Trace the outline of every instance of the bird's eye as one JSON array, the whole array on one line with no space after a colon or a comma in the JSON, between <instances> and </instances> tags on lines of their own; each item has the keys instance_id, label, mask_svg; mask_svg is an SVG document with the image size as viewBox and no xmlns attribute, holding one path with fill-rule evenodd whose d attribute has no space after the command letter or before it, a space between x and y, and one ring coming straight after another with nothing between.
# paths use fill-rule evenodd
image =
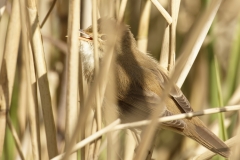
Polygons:
<instances>
[{"instance_id":1,"label":"bird's eye","mask_svg":"<svg viewBox=\"0 0 240 160\"><path fill-rule=\"evenodd\" d=\"M101 38L100 36L101 40L106 41L107 39L107 35L101 35Z\"/></svg>"}]
</instances>

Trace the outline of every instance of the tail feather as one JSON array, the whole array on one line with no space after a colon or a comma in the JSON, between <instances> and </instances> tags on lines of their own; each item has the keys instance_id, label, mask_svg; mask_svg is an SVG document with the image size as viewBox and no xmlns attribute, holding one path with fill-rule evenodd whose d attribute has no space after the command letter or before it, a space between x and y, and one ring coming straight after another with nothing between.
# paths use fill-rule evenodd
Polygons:
<instances>
[{"instance_id":1,"label":"tail feather","mask_svg":"<svg viewBox=\"0 0 240 160\"><path fill-rule=\"evenodd\" d=\"M227 145L214 134L208 129L205 127L200 126L192 124L195 129L191 130L191 131L195 132L189 135L188 136L204 146L210 150L218 154L219 154L224 157L228 158L230 154L230 150Z\"/></svg>"},{"instance_id":2,"label":"tail feather","mask_svg":"<svg viewBox=\"0 0 240 160\"><path fill-rule=\"evenodd\" d=\"M230 150L226 144L221 140L211 131L203 124L201 120L196 117L190 119L176 120L170 121L161 123L161 126L159 127L166 129L171 130L178 133L186 136L196 141L213 152L214 152L226 158L228 158L230 154Z\"/></svg>"}]
</instances>

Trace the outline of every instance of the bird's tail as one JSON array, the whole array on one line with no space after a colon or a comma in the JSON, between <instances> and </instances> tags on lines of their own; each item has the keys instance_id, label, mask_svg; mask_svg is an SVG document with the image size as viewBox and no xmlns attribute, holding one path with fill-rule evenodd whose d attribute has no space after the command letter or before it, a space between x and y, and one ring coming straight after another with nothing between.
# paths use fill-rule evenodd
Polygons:
<instances>
[{"instance_id":1,"label":"bird's tail","mask_svg":"<svg viewBox=\"0 0 240 160\"><path fill-rule=\"evenodd\" d=\"M191 124L187 124L190 125L192 129L191 129L185 132L189 132L185 134L187 135L187 136L193 139L210 150L226 158L228 158L230 154L230 150L226 144L221 140L213 133L206 127L201 125Z\"/></svg>"}]
</instances>

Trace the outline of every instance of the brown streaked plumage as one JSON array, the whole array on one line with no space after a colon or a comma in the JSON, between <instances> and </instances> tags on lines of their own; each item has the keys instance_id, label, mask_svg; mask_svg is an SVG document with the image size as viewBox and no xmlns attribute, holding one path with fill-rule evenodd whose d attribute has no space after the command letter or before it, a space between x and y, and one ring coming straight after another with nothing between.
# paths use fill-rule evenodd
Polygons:
<instances>
[{"instance_id":1,"label":"brown streaked plumage","mask_svg":"<svg viewBox=\"0 0 240 160\"><path fill-rule=\"evenodd\" d=\"M154 112L159 105L161 92L164 92L165 87L168 83L169 79L164 69L160 67L156 61L148 55L139 51L136 45L136 42L131 32L127 26L123 24L118 24L114 19L104 19L98 19L98 30L99 34L98 38L99 44L99 55L100 60L106 53L104 51L110 36L117 34L116 44L114 48L114 53L116 56L116 71L117 97L119 109L117 112L123 123L124 123L147 119L153 111ZM193 139L212 151L221 155L224 157L229 157L230 151L228 147L215 135L205 126L199 118L195 117L194 118L178 120L162 123L161 128L169 129ZM162 107L162 111L158 116L167 116L182 113L187 113L193 111L188 101L179 88L175 84L170 91L169 95L165 100L166 107ZM86 34L90 37L80 37L80 50L83 60L85 76L89 82L93 80L94 67L93 56L92 26L83 31ZM104 26L108 26L106 30ZM121 33L117 29L121 30Z\"/></svg>"}]
</instances>

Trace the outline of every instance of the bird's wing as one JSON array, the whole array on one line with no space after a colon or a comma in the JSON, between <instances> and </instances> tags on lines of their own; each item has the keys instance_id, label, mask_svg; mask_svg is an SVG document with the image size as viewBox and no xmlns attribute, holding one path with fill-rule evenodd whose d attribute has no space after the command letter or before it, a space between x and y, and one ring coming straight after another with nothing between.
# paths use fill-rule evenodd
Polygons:
<instances>
[{"instance_id":1,"label":"bird's wing","mask_svg":"<svg viewBox=\"0 0 240 160\"><path fill-rule=\"evenodd\" d=\"M121 100L119 100L119 104L124 112L124 118L129 118L125 120L128 121L134 121L141 120L149 118L150 114L156 111L161 107L161 109L159 112L159 117L162 117L174 115L165 107L165 104L161 104L161 100L159 96L155 93L150 91L145 91L138 87L130 89L133 92L129 92L127 96L125 96L125 98ZM183 130L186 123L182 120L174 120L170 121L161 123L165 128L171 128L175 130ZM129 112L131 116L126 116Z\"/></svg>"},{"instance_id":2,"label":"bird's wing","mask_svg":"<svg viewBox=\"0 0 240 160\"><path fill-rule=\"evenodd\" d=\"M123 97L118 97L118 103L121 109L122 113L122 114L126 115L129 114L133 115L134 114L136 116L130 116L132 117L136 117L136 119L130 121L134 121L146 119L157 109L159 109L159 107L161 100L159 96L155 93L150 91L146 91L142 89L139 87L134 87ZM163 106L159 112L159 116L162 116L167 107Z\"/></svg>"},{"instance_id":3,"label":"bird's wing","mask_svg":"<svg viewBox=\"0 0 240 160\"><path fill-rule=\"evenodd\" d=\"M173 121L162 122L161 124L166 127L169 128L173 128L174 130L178 129L176 130L184 130L185 125L186 125L184 121L182 120L171 120ZM174 115L168 110L165 110L164 115L163 113L163 117L168 116Z\"/></svg>"},{"instance_id":4,"label":"bird's wing","mask_svg":"<svg viewBox=\"0 0 240 160\"><path fill-rule=\"evenodd\" d=\"M180 89L174 84L173 84L171 89L169 93L172 98L178 103L181 108L180 109L181 111L186 113L191 112L193 112L193 108L192 110L190 103L189 102ZM157 75L162 75L157 77L159 77L160 85L164 90L165 88L168 84L169 83L169 79L166 74L159 70L159 74Z\"/></svg>"}]
</instances>

